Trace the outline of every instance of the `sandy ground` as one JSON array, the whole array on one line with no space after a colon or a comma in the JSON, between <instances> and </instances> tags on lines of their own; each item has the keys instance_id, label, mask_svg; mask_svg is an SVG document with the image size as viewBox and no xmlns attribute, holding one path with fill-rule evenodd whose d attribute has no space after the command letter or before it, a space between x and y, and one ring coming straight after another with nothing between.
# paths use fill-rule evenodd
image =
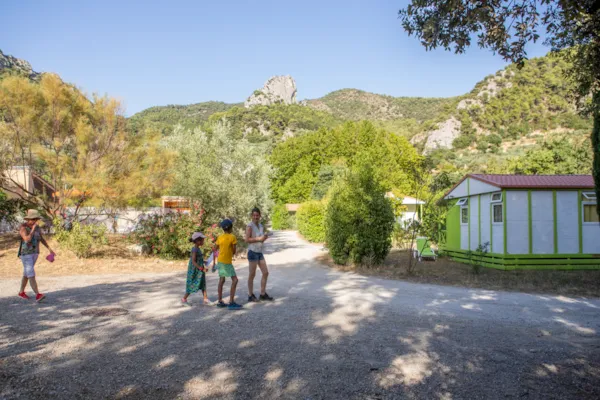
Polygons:
<instances>
[{"instance_id":1,"label":"sandy ground","mask_svg":"<svg viewBox=\"0 0 600 400\"><path fill-rule=\"evenodd\" d=\"M184 287L185 273L40 277L40 286L48 295L48 301L39 305L16 298L17 278L0 279L0 399L60 398L187 399L212 398L238 399L273 398L308 399L507 399L596 399L600 397L600 300L554 296L513 293L409 283L332 270L313 261L321 249L300 241L293 232L277 232L267 248L267 260L271 267L269 293L277 299L274 303L245 305L242 311L229 311L199 304L200 296L194 295L191 308L178 304ZM247 267L239 265L239 301L245 303ZM215 299L216 278L213 273L208 279L209 295ZM105 310L109 316L95 316Z\"/></svg>"}]
</instances>

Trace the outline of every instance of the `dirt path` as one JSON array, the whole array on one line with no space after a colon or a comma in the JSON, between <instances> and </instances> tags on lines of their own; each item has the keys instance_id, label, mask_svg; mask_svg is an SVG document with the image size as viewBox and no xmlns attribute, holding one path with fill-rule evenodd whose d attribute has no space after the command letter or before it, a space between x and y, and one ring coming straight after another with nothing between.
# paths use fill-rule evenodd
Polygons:
<instances>
[{"instance_id":1,"label":"dirt path","mask_svg":"<svg viewBox=\"0 0 600 400\"><path fill-rule=\"evenodd\" d=\"M298 240L294 233L277 232L268 246L267 257L271 269L269 293L278 299L272 304L252 304L237 312L199 305L197 294L192 307L179 306L186 273L86 276L39 279L50 298L44 304L25 303L14 295L17 279L0 280L0 399L27 398L209 398L376 399L387 398L460 399L524 398L529 399L595 399L600 397L600 300L499 292L406 283L333 271L313 261L320 249ZM239 265L239 300L245 301L247 268ZM208 285L212 299L216 293L216 277L209 274ZM107 307L112 309L112 316L88 315Z\"/></svg>"}]
</instances>

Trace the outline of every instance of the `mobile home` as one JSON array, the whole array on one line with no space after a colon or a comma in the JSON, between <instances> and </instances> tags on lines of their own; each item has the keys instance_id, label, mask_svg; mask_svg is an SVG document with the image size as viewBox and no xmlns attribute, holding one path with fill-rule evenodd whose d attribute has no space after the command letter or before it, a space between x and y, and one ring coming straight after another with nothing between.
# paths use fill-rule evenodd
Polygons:
<instances>
[{"instance_id":1,"label":"mobile home","mask_svg":"<svg viewBox=\"0 0 600 400\"><path fill-rule=\"evenodd\" d=\"M453 259L505 270L520 269L600 269L600 225L596 209L597 199L594 190L594 182L592 175L495 175L469 174L457 183L444 197L450 205L446 223L446 239L441 248Z\"/></svg>"}]
</instances>

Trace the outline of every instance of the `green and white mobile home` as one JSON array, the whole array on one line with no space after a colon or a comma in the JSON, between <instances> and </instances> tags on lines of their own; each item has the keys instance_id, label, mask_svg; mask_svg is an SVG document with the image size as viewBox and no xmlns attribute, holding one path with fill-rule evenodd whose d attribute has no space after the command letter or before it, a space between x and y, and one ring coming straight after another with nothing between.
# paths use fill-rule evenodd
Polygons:
<instances>
[{"instance_id":1,"label":"green and white mobile home","mask_svg":"<svg viewBox=\"0 0 600 400\"><path fill-rule=\"evenodd\" d=\"M600 225L596 209L597 198L594 192L594 183L591 175L493 175L471 174L466 176L445 195L450 204L446 226L446 239L440 248L456 261L476 263L484 266L507 270L518 269L600 269Z\"/></svg>"}]
</instances>

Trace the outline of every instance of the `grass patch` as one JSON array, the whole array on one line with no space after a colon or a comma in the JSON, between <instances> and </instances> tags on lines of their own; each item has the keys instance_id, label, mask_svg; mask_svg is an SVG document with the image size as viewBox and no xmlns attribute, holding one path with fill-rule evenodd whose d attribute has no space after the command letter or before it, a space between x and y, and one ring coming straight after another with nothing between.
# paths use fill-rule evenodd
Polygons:
<instances>
[{"instance_id":1,"label":"grass patch","mask_svg":"<svg viewBox=\"0 0 600 400\"><path fill-rule=\"evenodd\" d=\"M472 266L452 261L448 258L440 258L436 261L424 261L417 264L414 274L410 275L406 273L409 257L409 252L400 250L392 250L386 259L383 265L374 267L354 266L341 266L334 264L329 254L325 253L320 256L318 260L322 263L338 270L356 272L364 275L375 276L418 283L454 286L483 289L535 293L541 293L591 297L600 297L600 270L564 271L554 271L550 270L536 271L529 270L519 271L503 271L482 267L479 274L474 274Z\"/></svg>"}]
</instances>

